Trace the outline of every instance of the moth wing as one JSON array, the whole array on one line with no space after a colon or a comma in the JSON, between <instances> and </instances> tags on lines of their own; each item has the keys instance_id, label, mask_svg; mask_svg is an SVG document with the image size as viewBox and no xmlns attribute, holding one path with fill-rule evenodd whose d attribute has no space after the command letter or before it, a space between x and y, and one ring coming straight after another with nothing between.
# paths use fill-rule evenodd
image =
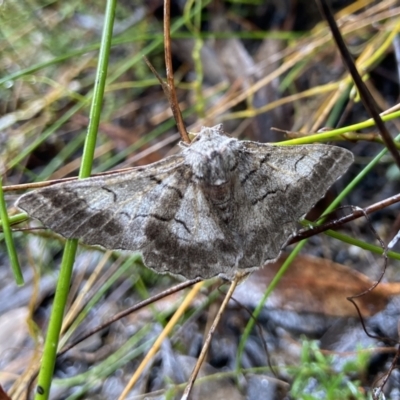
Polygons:
<instances>
[{"instance_id":1,"label":"moth wing","mask_svg":"<svg viewBox=\"0 0 400 400\"><path fill-rule=\"evenodd\" d=\"M235 249L225 243L230 241L229 232L219 227L209 208L209 204L195 182L191 180L192 171L184 162L184 158L180 155L172 156L150 165L114 175L107 175L57 184L25 194L18 199L16 205L51 229L67 238L77 238L88 245L100 245L108 249L139 251L143 254L145 264L158 272L169 272L190 278L199 276L210 277L219 274L215 269L221 264L232 265L235 261Z\"/></svg>"},{"instance_id":2,"label":"moth wing","mask_svg":"<svg viewBox=\"0 0 400 400\"><path fill-rule=\"evenodd\" d=\"M247 218L242 218L241 235L246 238L246 245L244 251L245 268L276 260L282 248L296 232L297 223L316 203L339 177L344 174L353 161L353 156L350 151L336 146L325 145L277 146L252 142L243 142L241 166L238 170L243 195L246 199L246 209L242 211L247 214Z\"/></svg>"},{"instance_id":3,"label":"moth wing","mask_svg":"<svg viewBox=\"0 0 400 400\"><path fill-rule=\"evenodd\" d=\"M100 245L109 249L139 249L142 245L143 239L139 228L141 216L152 213L156 202L165 213L164 202L178 202L185 192L185 181L179 177L187 171L183 165L183 158L179 155L166 158L156 163L143 167L136 168L122 173L106 175L57 184L25 194L18 199L16 205L33 217L39 220L46 226L67 238L78 238L87 244Z\"/></svg>"}]
</instances>

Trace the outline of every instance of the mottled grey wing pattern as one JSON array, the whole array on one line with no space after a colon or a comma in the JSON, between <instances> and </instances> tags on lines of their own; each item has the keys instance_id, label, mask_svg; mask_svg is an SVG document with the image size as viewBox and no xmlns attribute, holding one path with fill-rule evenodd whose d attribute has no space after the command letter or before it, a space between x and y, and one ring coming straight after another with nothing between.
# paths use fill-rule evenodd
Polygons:
<instances>
[{"instance_id":1,"label":"mottled grey wing pattern","mask_svg":"<svg viewBox=\"0 0 400 400\"><path fill-rule=\"evenodd\" d=\"M198 277L209 278L220 274L231 279L237 271L251 271L277 258L283 246L295 232L297 222L325 193L332 183L346 171L354 158L349 151L334 146L320 145L280 147L252 142L240 142L224 134L221 126L203 129L196 140L179 155L169 157L156 163L126 172L53 185L24 195L16 202L18 206L64 237L81 239L85 244L100 245L109 249L141 251L145 265L159 272L168 272L182 275L188 279Z\"/></svg>"},{"instance_id":2,"label":"mottled grey wing pattern","mask_svg":"<svg viewBox=\"0 0 400 400\"><path fill-rule=\"evenodd\" d=\"M175 212L175 221L184 221L184 225L176 224L175 229L160 223L148 223L146 230L147 244L142 251L145 265L161 273L168 272L181 275L189 279L198 277L209 278L221 274L232 277L237 270L241 254L241 245L238 246L234 239L234 233L228 225L221 224L218 217L196 182L191 181L187 186L185 195L181 201L180 207Z\"/></svg>"},{"instance_id":3,"label":"mottled grey wing pattern","mask_svg":"<svg viewBox=\"0 0 400 400\"><path fill-rule=\"evenodd\" d=\"M242 142L243 148L241 166L239 173L240 183L248 199L247 206L247 218L243 218L241 232L246 241L242 268L246 268L275 260L279 255L283 246L296 232L297 223L315 204L326 192L329 188L348 168L353 161L353 156L351 152L345 149L328 145L276 146L254 142Z\"/></svg>"},{"instance_id":4,"label":"mottled grey wing pattern","mask_svg":"<svg viewBox=\"0 0 400 400\"><path fill-rule=\"evenodd\" d=\"M169 157L151 165L115 175L109 175L53 185L21 196L16 205L51 229L67 238L78 238L84 243L91 245L100 245L108 249L139 251L143 254L145 265L159 272L169 272L183 275L188 278L198 276L215 276L219 265L224 265L228 269L234 266L236 249L229 243L230 236L228 231L220 228L210 214L209 204L198 187L191 179L192 171L184 164L182 155Z\"/></svg>"},{"instance_id":5,"label":"mottled grey wing pattern","mask_svg":"<svg viewBox=\"0 0 400 400\"><path fill-rule=\"evenodd\" d=\"M17 201L17 206L27 212L31 216L38 219L51 229L67 238L80 238L84 243L101 245L110 249L116 249L139 250L145 245L145 239L142 228L144 219L152 219L162 221L171 221L187 189L186 179L190 179L190 171L183 166L183 159L181 155L169 157L156 163L144 167L136 168L128 172L108 175L53 185L24 195ZM169 206L162 207L163 203Z\"/></svg>"}]
</instances>

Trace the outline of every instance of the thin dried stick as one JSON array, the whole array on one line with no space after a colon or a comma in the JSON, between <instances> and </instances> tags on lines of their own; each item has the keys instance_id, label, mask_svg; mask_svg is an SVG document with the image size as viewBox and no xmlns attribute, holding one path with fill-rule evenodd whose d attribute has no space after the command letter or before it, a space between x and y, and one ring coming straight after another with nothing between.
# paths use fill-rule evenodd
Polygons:
<instances>
[{"instance_id":1,"label":"thin dried stick","mask_svg":"<svg viewBox=\"0 0 400 400\"><path fill-rule=\"evenodd\" d=\"M201 352L194 368L191 375L187 385L181 398L181 400L186 400L188 399L200 369L203 363L208 351L211 341L213 335L219 322L226 307L236 287L240 282L243 278L243 273L236 273L235 277L231 283L230 287L218 312L208 333Z\"/></svg>"},{"instance_id":2,"label":"thin dried stick","mask_svg":"<svg viewBox=\"0 0 400 400\"><path fill-rule=\"evenodd\" d=\"M170 22L170 0L164 0L164 42L165 56L166 72L168 89L169 89L168 97L170 104L178 129L183 141L190 144L190 140L186 130L182 115L180 110L174 83L173 68L172 64L171 49Z\"/></svg>"},{"instance_id":3,"label":"thin dried stick","mask_svg":"<svg viewBox=\"0 0 400 400\"><path fill-rule=\"evenodd\" d=\"M291 244L296 243L302 240L326 231L330 229L334 229L340 227L346 223L370 214L377 211L381 210L399 202L400 202L400 193L387 199L380 201L369 206L363 209L360 208L354 209L353 208L351 213L343 217L330 221L326 222L322 225L313 227L309 229L299 231L293 238L289 240L288 245Z\"/></svg>"},{"instance_id":4,"label":"thin dried stick","mask_svg":"<svg viewBox=\"0 0 400 400\"><path fill-rule=\"evenodd\" d=\"M347 48L335 20L329 7L325 0L316 0L316 1L321 13L325 18L331 30L332 35L336 43L338 49L342 57L343 61L351 75L360 95L363 104L370 116L374 119L375 123L388 150L392 155L399 169L400 169L400 154L395 145L393 140L380 116L377 104L359 74L352 57Z\"/></svg>"},{"instance_id":5,"label":"thin dried stick","mask_svg":"<svg viewBox=\"0 0 400 400\"><path fill-rule=\"evenodd\" d=\"M192 280L186 281L149 298L117 314L111 318L107 321L87 332L81 336L72 343L67 345L61 350L58 352L58 356L63 354L87 338L96 333L120 319L149 305L154 303L159 300L184 289L196 283L200 283L200 277Z\"/></svg>"}]
</instances>

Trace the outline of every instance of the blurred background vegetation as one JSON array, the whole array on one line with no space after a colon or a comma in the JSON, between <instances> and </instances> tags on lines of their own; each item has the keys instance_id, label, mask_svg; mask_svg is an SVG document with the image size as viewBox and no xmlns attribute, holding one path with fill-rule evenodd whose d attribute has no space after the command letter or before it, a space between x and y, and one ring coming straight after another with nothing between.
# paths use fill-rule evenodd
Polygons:
<instances>
[{"instance_id":1,"label":"blurred background vegetation","mask_svg":"<svg viewBox=\"0 0 400 400\"><path fill-rule=\"evenodd\" d=\"M225 131L238 138L269 142L305 137L325 127L330 129L364 122L369 118L361 104L314 1L292 0L214 1L172 1L172 52L179 102L188 130L196 132L203 125L224 124ZM4 0L0 6L0 168L4 186L77 176L87 128L105 7L104 2L95 0L81 1ZM331 280L338 283L333 294L308 299L316 308L305 306L301 297L312 290L300 280L292 285L302 293L292 296L290 310L287 306L289 293L277 290L277 301L267 303L238 363L236 359L238 342L250 315L242 306L232 302L216 335L203 375L209 376L197 389L197 398L233 399L326 398L368 398L379 377L389 371L394 352L391 342L368 339L354 313L326 310L326 303L335 302L351 271L342 271ZM160 85L143 60L144 55L164 77L164 47L162 31L162 1L118 1L108 76L93 173L151 163L177 151L178 136L166 96ZM0 242L0 383L14 399L25 398L27 384L39 362L64 241L45 229L14 233L26 283L21 289L13 281L4 242ZM179 293L114 324L58 359L51 399L117 398L134 370L186 293ZM121 310L174 284L175 278L156 275L142 266L139 256L98 251L82 246L74 268L74 278L61 344L100 323ZM339 27L382 112L398 103L400 54L399 21L400 8L397 1L336 1L330 1ZM211 302L222 300L212 280L177 326L173 337L165 343L132 392L140 398L174 398L177 385L185 382L198 353L208 321L215 313ZM303 252L360 270L373 281L378 275L381 256L321 235L310 240ZM371 128L329 139L354 151L357 163L308 217L314 220L341 189L383 148L376 131ZM364 207L399 192L399 172L387 155L346 199L346 203ZM398 301L387 294L379 313L366 315L368 327L384 337L397 338ZM400 228L397 205L374 214L370 220L383 239L388 242ZM254 309L270 279L265 268L234 297L249 309ZM376 241L364 219L344 228L347 234L368 244ZM399 398L400 376L394 369L385 388L388 398ZM385 280L398 280L398 261L391 260ZM18 213L12 206L17 194L7 191L10 214ZM393 135L400 131L395 119L386 125ZM310 268L311 262L304 259L301 269ZM321 349L310 340L318 338ZM323 285L315 280L310 288ZM273 376L268 361L276 368ZM290 132L273 131L273 127Z\"/></svg>"}]
</instances>

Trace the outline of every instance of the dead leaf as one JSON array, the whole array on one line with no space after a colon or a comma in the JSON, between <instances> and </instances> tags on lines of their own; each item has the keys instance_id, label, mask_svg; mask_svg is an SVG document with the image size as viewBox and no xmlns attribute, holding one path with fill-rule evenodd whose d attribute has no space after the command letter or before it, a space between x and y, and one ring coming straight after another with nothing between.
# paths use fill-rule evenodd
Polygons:
<instances>
[{"instance_id":1,"label":"dead leaf","mask_svg":"<svg viewBox=\"0 0 400 400\"><path fill-rule=\"evenodd\" d=\"M375 283L364 275L346 266L325 259L301 255L296 258L267 301L265 307L299 312L318 313L332 316L353 317L358 315L354 306L346 298L356 295L370 288ZM251 307L256 306L261 299L269 283L274 277L283 263L286 257L281 257L276 263L268 264L262 269L255 272L241 285L237 288L234 294L235 299ZM400 282L381 283L372 291L355 300L360 309L362 316L369 317L384 309L391 296L400 294Z\"/></svg>"}]
</instances>

